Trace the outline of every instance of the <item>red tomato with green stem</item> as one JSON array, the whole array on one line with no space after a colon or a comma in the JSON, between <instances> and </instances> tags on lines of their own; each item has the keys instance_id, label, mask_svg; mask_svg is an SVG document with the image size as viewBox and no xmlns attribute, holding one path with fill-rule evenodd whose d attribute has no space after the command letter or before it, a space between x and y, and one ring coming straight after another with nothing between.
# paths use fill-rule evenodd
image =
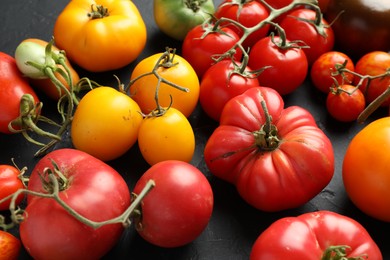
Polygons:
<instances>
[{"instance_id":1,"label":"red tomato with green stem","mask_svg":"<svg viewBox=\"0 0 390 260\"><path fill-rule=\"evenodd\" d=\"M256 70L267 68L259 74L258 79L261 86L269 87L278 91L280 95L285 95L291 93L299 87L304 81L308 73L308 64L306 56L303 50L295 44L285 39L278 36L269 36L262 39L255 44L250 51L248 65L251 69Z\"/></svg>"},{"instance_id":2,"label":"red tomato with green stem","mask_svg":"<svg viewBox=\"0 0 390 260\"><path fill-rule=\"evenodd\" d=\"M2 230L0 230L0 259L7 260L17 260L20 253L21 245L21 244L20 240L10 233Z\"/></svg>"},{"instance_id":3,"label":"red tomato with green stem","mask_svg":"<svg viewBox=\"0 0 390 260\"><path fill-rule=\"evenodd\" d=\"M334 84L336 80L339 85L346 84L352 84L354 78L354 74L347 71L355 72L355 68L354 64L351 58L345 54L341 52L337 51L331 51L321 54L314 62L311 67L310 72L311 81L316 88L322 92L328 94L331 88ZM344 68L348 70L342 74L337 74L337 66Z\"/></svg>"},{"instance_id":4,"label":"red tomato with green stem","mask_svg":"<svg viewBox=\"0 0 390 260\"><path fill-rule=\"evenodd\" d=\"M228 101L222 112L219 125L212 134L206 144L204 151L204 158L207 166L212 174L235 185L242 198L248 203L258 209L271 212L297 207L307 202L319 193L330 181L334 172L334 156L332 144L327 136L318 127L312 115L306 110L297 106L284 107L283 99L274 89L262 87L254 87Z\"/></svg>"},{"instance_id":5,"label":"red tomato with green stem","mask_svg":"<svg viewBox=\"0 0 390 260\"><path fill-rule=\"evenodd\" d=\"M218 56L224 54L231 49L236 50L232 57L236 61L240 61L242 56L242 52L240 48L234 48L236 44L241 38L230 28L222 26L216 26L211 23L206 23L201 25L196 26L187 33L182 45L182 55L192 66L196 72L199 78L201 78L208 68L215 63L214 58L218 58ZM231 57L226 56L226 60Z\"/></svg>"},{"instance_id":6,"label":"red tomato with green stem","mask_svg":"<svg viewBox=\"0 0 390 260\"><path fill-rule=\"evenodd\" d=\"M23 77L17 66L14 58L5 53L0 52L0 120L0 132L8 134L12 133L8 127L9 123L20 115L20 100L24 94L29 94L34 98L35 103L39 103L39 99L35 92L29 84L26 78Z\"/></svg>"},{"instance_id":7,"label":"red tomato with green stem","mask_svg":"<svg viewBox=\"0 0 390 260\"><path fill-rule=\"evenodd\" d=\"M57 167L63 176L56 174L59 179L60 188L58 195L66 204L80 215L93 221L104 221L120 216L130 205L130 194L127 184L121 175L111 167L87 153L73 149L58 149L47 154L37 163L31 174L28 185L29 190L47 194L52 192L53 185L49 185L48 169L55 172ZM24 218L20 225L20 237L28 253L35 259L99 259L104 255L115 245L122 233L124 228L121 223L104 225L96 229L83 223L70 214L54 199L28 195ZM57 165L55 169L53 162Z\"/></svg>"},{"instance_id":8,"label":"red tomato with green stem","mask_svg":"<svg viewBox=\"0 0 390 260\"><path fill-rule=\"evenodd\" d=\"M357 221L349 217L330 211L319 211L302 214L296 217L285 217L274 222L263 232L262 232L253 245L249 260L281 259L298 260L316 260L321 259L325 260L336 259L363 259L382 260L382 255L380 250L375 242L365 228Z\"/></svg>"},{"instance_id":9,"label":"red tomato with green stem","mask_svg":"<svg viewBox=\"0 0 390 260\"><path fill-rule=\"evenodd\" d=\"M330 91L327 97L326 102L326 106L327 110L332 117L339 121L344 122L351 122L357 120L358 116L362 113L365 108L365 98L363 94L360 89L354 86L345 84L334 88Z\"/></svg>"},{"instance_id":10,"label":"red tomato with green stem","mask_svg":"<svg viewBox=\"0 0 390 260\"><path fill-rule=\"evenodd\" d=\"M215 17L219 19L223 17L236 21L241 25L247 28L250 28L260 23L264 20L269 16L269 9L260 2L249 0L239 1L241 0L224 0L218 7L215 13ZM267 35L269 31L270 25L266 23L264 26L253 32L246 38L242 44L245 49L252 46L259 40ZM244 29L230 22L222 23L220 24L224 24L231 29L236 32L239 37L242 37L244 33Z\"/></svg>"},{"instance_id":11,"label":"red tomato with green stem","mask_svg":"<svg viewBox=\"0 0 390 260\"><path fill-rule=\"evenodd\" d=\"M212 65L203 76L200 85L200 93L199 100L202 108L209 117L218 122L224 106L228 100L244 92L250 88L260 86L256 76L249 67L239 62L234 62L230 60L224 60Z\"/></svg>"},{"instance_id":12,"label":"red tomato with green stem","mask_svg":"<svg viewBox=\"0 0 390 260\"><path fill-rule=\"evenodd\" d=\"M24 184L22 178L22 172L18 169L15 167L11 165L0 165L0 200L1 200L13 194L20 189L24 189ZM0 204L0 211L7 210L8 210L11 202L11 198L1 203ZM24 198L23 194L22 196L18 196L15 202L16 206L20 204Z\"/></svg>"},{"instance_id":13,"label":"red tomato with green stem","mask_svg":"<svg viewBox=\"0 0 390 260\"><path fill-rule=\"evenodd\" d=\"M321 12L304 8L302 9L298 9L293 11L280 22L280 26L284 29L287 38L291 41L301 41L310 48L303 48L310 66L321 54L332 50L334 46L334 33L328 22L323 18Z\"/></svg>"},{"instance_id":14,"label":"red tomato with green stem","mask_svg":"<svg viewBox=\"0 0 390 260\"><path fill-rule=\"evenodd\" d=\"M154 180L155 186L144 198L141 205L141 214L140 218L135 220L138 232L146 241L157 246L169 248L182 246L193 241L201 234L208 224L212 213L214 202L212 189L207 179L199 169L192 165L183 161L167 160L158 163L152 166L143 174L134 187L133 193L139 194L146 184L150 179Z\"/></svg>"}]
</instances>

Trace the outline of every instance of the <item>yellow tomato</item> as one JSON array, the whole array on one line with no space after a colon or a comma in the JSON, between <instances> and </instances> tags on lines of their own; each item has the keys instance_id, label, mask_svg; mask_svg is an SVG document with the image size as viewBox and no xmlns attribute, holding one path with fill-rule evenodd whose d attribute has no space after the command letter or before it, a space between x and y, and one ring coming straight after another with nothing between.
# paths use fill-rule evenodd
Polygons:
<instances>
[{"instance_id":1,"label":"yellow tomato","mask_svg":"<svg viewBox=\"0 0 390 260\"><path fill-rule=\"evenodd\" d=\"M140 113L140 109L136 102L127 95L110 87L98 87L88 92L81 100L75 111L71 127L71 136L74 147L88 153L104 161L115 159L121 156L133 146L137 139L139 128L143 118Z\"/></svg>"},{"instance_id":2,"label":"yellow tomato","mask_svg":"<svg viewBox=\"0 0 390 260\"><path fill-rule=\"evenodd\" d=\"M181 90L162 82L158 93L159 104L164 107L168 107L173 101L172 106L182 112L187 117L192 113L196 106L199 98L199 80L193 68L185 59L178 55L170 56L170 60L166 63L173 65L171 66L159 66L156 72L160 77L183 88L187 88L188 92ZM158 80L156 76L152 74L141 77L141 75L152 72L163 53L159 53L148 57L139 62L134 69L131 76L131 81L140 76L140 78L130 85L130 94L134 100L138 103L143 113L147 114L156 109L155 92L158 84Z\"/></svg>"},{"instance_id":3,"label":"yellow tomato","mask_svg":"<svg viewBox=\"0 0 390 260\"><path fill-rule=\"evenodd\" d=\"M120 68L134 61L144 49L147 37L145 24L137 8L132 1L126 0L72 0L59 15L54 26L54 37L57 48L65 50L69 59L81 67L89 71L95 72L106 71Z\"/></svg>"},{"instance_id":4,"label":"yellow tomato","mask_svg":"<svg viewBox=\"0 0 390 260\"><path fill-rule=\"evenodd\" d=\"M172 107L166 110L165 114L158 116L149 115L145 117L140 127L138 137L138 144L144 159L151 165L152 165L165 160L178 160L188 162L190 162L193 156L195 149L195 138L193 130L188 120L181 112Z\"/></svg>"}]
</instances>

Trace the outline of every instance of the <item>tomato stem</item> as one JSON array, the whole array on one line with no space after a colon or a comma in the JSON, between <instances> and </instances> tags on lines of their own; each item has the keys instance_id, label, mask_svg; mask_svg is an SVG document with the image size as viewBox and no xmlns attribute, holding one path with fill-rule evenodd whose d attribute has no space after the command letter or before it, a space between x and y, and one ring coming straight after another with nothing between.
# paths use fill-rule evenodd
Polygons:
<instances>
[{"instance_id":1,"label":"tomato stem","mask_svg":"<svg viewBox=\"0 0 390 260\"><path fill-rule=\"evenodd\" d=\"M345 245L339 245L335 246L331 246L327 248L324 252L323 257L322 255L321 260L361 260L368 259L368 257L367 255L363 255L355 257L347 257L347 251L352 249L349 246Z\"/></svg>"},{"instance_id":2,"label":"tomato stem","mask_svg":"<svg viewBox=\"0 0 390 260\"><path fill-rule=\"evenodd\" d=\"M91 19L98 19L103 18L109 16L108 8L105 7L101 5L92 4L91 7L91 12L87 13L87 16Z\"/></svg>"}]
</instances>

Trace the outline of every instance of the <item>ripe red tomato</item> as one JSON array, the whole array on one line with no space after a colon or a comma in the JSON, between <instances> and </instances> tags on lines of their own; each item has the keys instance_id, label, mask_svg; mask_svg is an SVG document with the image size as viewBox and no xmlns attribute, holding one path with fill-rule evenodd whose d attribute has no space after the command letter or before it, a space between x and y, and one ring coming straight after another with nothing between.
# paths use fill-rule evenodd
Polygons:
<instances>
[{"instance_id":1,"label":"ripe red tomato","mask_svg":"<svg viewBox=\"0 0 390 260\"><path fill-rule=\"evenodd\" d=\"M214 14L216 18L220 18L225 17L238 22L242 25L248 28L255 26L264 20L269 16L269 11L262 2L252 1L243 1L223 0ZM264 26L252 33L245 39L243 43L243 47L246 48L253 46L256 42L267 35L270 27L269 23L264 25ZM242 29L232 23L226 22L228 23L221 23L236 32L239 37L242 37L244 33Z\"/></svg>"},{"instance_id":2,"label":"ripe red tomato","mask_svg":"<svg viewBox=\"0 0 390 260\"><path fill-rule=\"evenodd\" d=\"M359 89L354 86L345 84L338 87L340 88L329 92L326 101L326 106L327 110L332 117L339 121L344 122L351 122L356 120L360 114L365 108L365 98L363 94Z\"/></svg>"},{"instance_id":3,"label":"ripe red tomato","mask_svg":"<svg viewBox=\"0 0 390 260\"><path fill-rule=\"evenodd\" d=\"M28 185L28 190L49 193L42 184L42 176L48 182L48 175L43 175L47 168L53 169L53 160L58 167L67 180L60 188L59 197L79 214L93 221L103 221L119 216L130 206L130 194L127 184L120 174L103 162L82 151L71 149L60 149L49 153L38 162L32 172ZM105 225L97 229L87 226L65 211L63 207L52 198L44 198L28 195L24 218L20 225L20 234L22 242L29 254L36 259L99 259L113 247L123 232L123 224Z\"/></svg>"},{"instance_id":4,"label":"ripe red tomato","mask_svg":"<svg viewBox=\"0 0 390 260\"><path fill-rule=\"evenodd\" d=\"M20 172L16 167L9 165L0 165L0 200L4 199L4 198L13 194L18 190L24 188L24 185L22 181L19 177ZM2 203L0 203L0 211L4 210L8 210L10 205L11 199L8 200ZM20 197L19 195L16 201L16 205L19 205L22 201L24 197L22 194Z\"/></svg>"},{"instance_id":5,"label":"ripe red tomato","mask_svg":"<svg viewBox=\"0 0 390 260\"><path fill-rule=\"evenodd\" d=\"M353 72L354 72L355 68L354 64L351 58L345 54L341 52L337 51L332 51L321 54L314 62L311 67L310 72L311 81L316 88L322 92L328 94L330 89L335 83L333 79L336 79L339 85L346 84L352 84L354 77L355 76L351 73L346 72L342 75L331 75L336 72L336 64L342 65L346 60L345 68Z\"/></svg>"},{"instance_id":6,"label":"ripe red tomato","mask_svg":"<svg viewBox=\"0 0 390 260\"><path fill-rule=\"evenodd\" d=\"M361 75L366 75L375 76L380 75L386 72L390 67L390 54L386 52L380 51L375 51L366 54L357 61L355 68L355 72ZM390 76L386 76L388 77L371 80L369 85L367 86L368 80L364 80L360 88L366 97L368 103L372 102L375 99L387 89L390 85ZM380 105L384 106L388 106L390 103L390 97ZM357 85L360 79L359 77L354 77L354 85Z\"/></svg>"},{"instance_id":7,"label":"ripe red tomato","mask_svg":"<svg viewBox=\"0 0 390 260\"><path fill-rule=\"evenodd\" d=\"M259 74L258 79L261 86L269 87L278 91L280 95L285 95L291 93L301 85L305 79L308 72L308 64L306 56L304 52L301 48L292 48L282 49L273 42L280 44L281 40L278 36L274 36L274 42L272 41L272 37L268 36L257 42L252 48L249 54L249 59L248 66L254 70L262 69L267 66L271 66Z\"/></svg>"},{"instance_id":8,"label":"ripe red tomato","mask_svg":"<svg viewBox=\"0 0 390 260\"><path fill-rule=\"evenodd\" d=\"M211 217L214 202L212 189L207 179L202 172L192 165L182 161L168 160L157 163L147 170L138 181L135 186L133 192L138 195L149 180L153 179L155 183L155 187L151 190L143 200L141 206L141 217L136 222L138 233L147 241L157 246L170 248L177 247L190 243L200 235L206 227Z\"/></svg>"},{"instance_id":9,"label":"ripe red tomato","mask_svg":"<svg viewBox=\"0 0 390 260\"><path fill-rule=\"evenodd\" d=\"M238 73L242 64L239 62L234 63L238 66L235 66L231 60L225 60L212 65L206 72L202 78L200 86L200 95L199 100L202 107L206 114L214 120L219 121L220 115L225 104L229 100L233 97L243 93L245 91L250 88L260 86L256 76L250 75L251 70L247 65L244 69L243 75Z\"/></svg>"},{"instance_id":10,"label":"ripe red tomato","mask_svg":"<svg viewBox=\"0 0 390 260\"><path fill-rule=\"evenodd\" d=\"M390 150L390 117L386 117L376 120L363 128L358 134L354 136L347 149L343 160L342 171L343 182L347 193L352 202L363 212L372 217L383 221L390 222L390 173L389 169L390 153L386 152Z\"/></svg>"},{"instance_id":11,"label":"ripe red tomato","mask_svg":"<svg viewBox=\"0 0 390 260\"><path fill-rule=\"evenodd\" d=\"M284 30L288 39L291 41L300 40L310 48L303 48L303 52L304 51L308 60L310 66L320 55L324 53L332 50L334 46L334 34L332 29L329 24L325 19L321 17L321 23L314 25L313 23L317 19L316 11L309 9L304 8L300 8L289 13L280 23L280 25ZM322 36L316 27L317 25L323 30L324 34Z\"/></svg>"},{"instance_id":12,"label":"ripe red tomato","mask_svg":"<svg viewBox=\"0 0 390 260\"><path fill-rule=\"evenodd\" d=\"M20 240L8 232L1 230L0 231L0 259L5 260L17 260L20 252L21 247L21 243Z\"/></svg>"},{"instance_id":13,"label":"ripe red tomato","mask_svg":"<svg viewBox=\"0 0 390 260\"><path fill-rule=\"evenodd\" d=\"M214 25L206 23L201 25L196 26L187 33L182 45L182 55L192 66L196 72L199 78L201 78L207 69L214 63L213 56L223 54L230 49L238 42L240 38L232 29L225 27L219 27L215 30L213 29ZM236 52L233 56L236 61L240 61L242 56L242 52L239 48L235 48Z\"/></svg>"},{"instance_id":14,"label":"ripe red tomato","mask_svg":"<svg viewBox=\"0 0 390 260\"><path fill-rule=\"evenodd\" d=\"M8 124L19 116L20 102L21 98L24 94L28 94L32 95L37 104L39 100L35 92L29 84L26 78L23 77L17 66L14 58L5 53L0 52L0 119L0 132L3 133L10 134L11 132L8 128Z\"/></svg>"},{"instance_id":15,"label":"ripe red tomato","mask_svg":"<svg viewBox=\"0 0 390 260\"><path fill-rule=\"evenodd\" d=\"M382 260L382 255L380 250L375 242L365 228L355 220L349 217L328 211L320 211L314 212L306 213L296 217L286 217L278 220L273 223L258 237L253 246L249 260L282 259L297 260L308 259L312 260L317 259L367 259ZM345 249L345 254L341 253Z\"/></svg>"},{"instance_id":16,"label":"ripe red tomato","mask_svg":"<svg viewBox=\"0 0 390 260\"><path fill-rule=\"evenodd\" d=\"M251 205L263 211L277 211L297 207L307 202L320 192L331 180L334 170L334 157L332 145L329 139L316 124L315 120L307 110L297 106L284 107L283 99L275 90L263 87L254 87L235 97L227 102L222 112L219 125L212 134L206 144L204 151L204 159L211 173L220 178L234 184L242 198ZM271 119L270 125L267 119L265 110L261 107L264 101Z\"/></svg>"}]
</instances>

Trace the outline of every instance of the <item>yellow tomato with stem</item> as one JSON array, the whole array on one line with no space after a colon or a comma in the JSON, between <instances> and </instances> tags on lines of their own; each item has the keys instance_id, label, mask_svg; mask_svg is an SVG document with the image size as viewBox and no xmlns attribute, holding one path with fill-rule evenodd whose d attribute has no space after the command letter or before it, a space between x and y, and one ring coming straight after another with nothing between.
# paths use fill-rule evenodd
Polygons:
<instances>
[{"instance_id":1,"label":"yellow tomato with stem","mask_svg":"<svg viewBox=\"0 0 390 260\"><path fill-rule=\"evenodd\" d=\"M161 107L166 107L170 106L177 109L187 117L193 112L198 102L199 98L200 83L197 75L192 66L182 57L169 51L152 55L140 61L133 70L129 87L130 95L139 105L143 113L147 114L153 111L156 107L156 101Z\"/></svg>"},{"instance_id":2,"label":"yellow tomato with stem","mask_svg":"<svg viewBox=\"0 0 390 260\"><path fill-rule=\"evenodd\" d=\"M80 101L75 111L71 126L71 136L73 144L75 148L88 153L103 161L107 161L115 159L121 156L129 150L135 143L137 139L139 128L143 119L139 107L135 101L126 94L111 87L103 86L89 91Z\"/></svg>"},{"instance_id":3,"label":"yellow tomato with stem","mask_svg":"<svg viewBox=\"0 0 390 260\"><path fill-rule=\"evenodd\" d=\"M195 136L191 125L186 117L178 110L172 107L165 109L163 107L161 111L156 110L146 116L143 120L140 127L138 137L138 145L144 159L151 165L167 160L178 160L186 162L191 162L195 149Z\"/></svg>"}]
</instances>

